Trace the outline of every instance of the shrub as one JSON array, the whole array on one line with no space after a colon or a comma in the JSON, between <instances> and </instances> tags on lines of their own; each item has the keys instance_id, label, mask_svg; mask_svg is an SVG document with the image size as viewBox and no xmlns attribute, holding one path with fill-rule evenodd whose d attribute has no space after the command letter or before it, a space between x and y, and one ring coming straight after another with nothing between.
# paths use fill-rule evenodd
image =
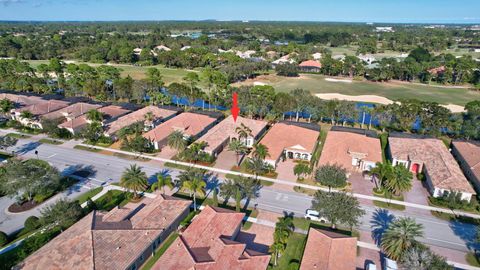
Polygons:
<instances>
[{"instance_id":1,"label":"shrub","mask_svg":"<svg viewBox=\"0 0 480 270\"><path fill-rule=\"evenodd\" d=\"M8 243L8 236L5 232L1 231L0 232L0 246L3 246Z\"/></svg>"},{"instance_id":2,"label":"shrub","mask_svg":"<svg viewBox=\"0 0 480 270\"><path fill-rule=\"evenodd\" d=\"M31 216L27 218L24 223L25 230L29 232L34 230L40 227L41 223L40 225L39 217L38 219L36 216Z\"/></svg>"}]
</instances>

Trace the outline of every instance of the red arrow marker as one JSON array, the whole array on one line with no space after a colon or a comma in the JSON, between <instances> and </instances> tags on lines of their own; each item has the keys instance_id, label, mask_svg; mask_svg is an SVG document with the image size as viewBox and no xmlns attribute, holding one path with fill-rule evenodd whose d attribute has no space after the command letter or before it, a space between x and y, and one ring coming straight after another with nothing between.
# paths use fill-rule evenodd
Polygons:
<instances>
[{"instance_id":1,"label":"red arrow marker","mask_svg":"<svg viewBox=\"0 0 480 270\"><path fill-rule=\"evenodd\" d=\"M231 112L234 119L234 121L235 123L239 114L240 110L238 106L238 95L235 91L233 94L232 105Z\"/></svg>"}]
</instances>

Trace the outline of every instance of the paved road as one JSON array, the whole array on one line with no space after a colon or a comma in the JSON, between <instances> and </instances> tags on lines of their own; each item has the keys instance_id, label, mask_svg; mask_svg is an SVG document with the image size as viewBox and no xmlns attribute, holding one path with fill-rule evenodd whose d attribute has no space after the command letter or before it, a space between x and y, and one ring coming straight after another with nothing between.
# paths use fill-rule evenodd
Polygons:
<instances>
[{"instance_id":1,"label":"paved road","mask_svg":"<svg viewBox=\"0 0 480 270\"><path fill-rule=\"evenodd\" d=\"M16 148L19 155L32 158L36 156L33 151L37 150L40 158L47 161L58 168L62 172L66 173L82 169L88 169L93 171L90 185L94 187L99 185L103 182L118 182L123 170L131 164L136 163L144 168L145 172L150 176L168 170L173 177L178 176L178 171L162 168L161 164L155 161L143 162L130 161L116 157L69 148L61 145L59 146L35 143L28 140L20 140ZM456 222L448 222L416 213L407 214L424 225L425 237L422 241L429 244L462 251L466 251L472 247L475 231L475 226ZM257 203L259 208L280 213L284 211L292 212L301 217L305 211L311 204L311 197L299 193L276 190L265 186L260 192L260 197L251 203ZM363 206L367 213L362 219L360 227L362 231L373 232L372 235L377 236L381 233L386 224L394 216L401 216L407 213L378 209L370 206ZM5 222L5 215L10 219L20 219L5 214L2 209L0 216L0 230L4 230L6 226L14 226L24 222ZM70 194L70 197L78 196L79 192ZM0 203L0 207L5 208L4 204Z\"/></svg>"}]
</instances>

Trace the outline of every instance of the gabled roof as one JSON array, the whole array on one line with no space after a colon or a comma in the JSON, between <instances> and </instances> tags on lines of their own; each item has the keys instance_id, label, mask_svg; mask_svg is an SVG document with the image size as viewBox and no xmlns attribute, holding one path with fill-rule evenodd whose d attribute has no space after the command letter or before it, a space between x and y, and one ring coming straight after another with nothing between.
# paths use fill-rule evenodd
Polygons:
<instances>
[{"instance_id":1,"label":"gabled roof","mask_svg":"<svg viewBox=\"0 0 480 270\"><path fill-rule=\"evenodd\" d=\"M277 160L281 155L285 149L291 149L298 150L303 148L305 152L312 153L317 145L317 140L320 133L318 131L305 128L296 125L284 122L285 123L278 123L273 126L262 139L259 143L267 146L270 156L266 159L273 160Z\"/></svg>"},{"instance_id":2,"label":"gabled roof","mask_svg":"<svg viewBox=\"0 0 480 270\"><path fill-rule=\"evenodd\" d=\"M102 105L95 104L91 104L82 102L78 102L56 111L44 115L41 117L48 119L55 119L63 117L67 117L71 119L77 118L78 117L86 113L90 110L99 108Z\"/></svg>"},{"instance_id":3,"label":"gabled roof","mask_svg":"<svg viewBox=\"0 0 480 270\"><path fill-rule=\"evenodd\" d=\"M458 164L442 141L438 139L428 138L407 138L395 137L389 136L389 146L392 157L401 160L423 163L426 169L434 187L444 189L475 194L475 192L463 174Z\"/></svg>"},{"instance_id":4,"label":"gabled roof","mask_svg":"<svg viewBox=\"0 0 480 270\"><path fill-rule=\"evenodd\" d=\"M212 128L204 135L197 140L200 142L202 141L208 144L204 151L212 151L216 149L223 143L228 139L235 138L239 137L236 129L243 124L252 131L250 136L254 138L267 126L267 122L262 121L258 120L250 119L238 116L236 123L231 115Z\"/></svg>"},{"instance_id":5,"label":"gabled roof","mask_svg":"<svg viewBox=\"0 0 480 270\"><path fill-rule=\"evenodd\" d=\"M158 142L163 140L167 138L172 132L176 131L180 131L186 135L194 137L200 133L210 125L216 121L216 119L206 115L200 114L195 113L185 112L161 124L155 128L143 135L146 138L152 141Z\"/></svg>"},{"instance_id":6,"label":"gabled roof","mask_svg":"<svg viewBox=\"0 0 480 270\"><path fill-rule=\"evenodd\" d=\"M22 269L125 269L130 266L157 237L167 228L190 206L191 202L172 197L158 194L154 199L144 199L138 203L130 203L122 207L115 208L108 213L95 211L92 212L28 257L18 266Z\"/></svg>"},{"instance_id":7,"label":"gabled roof","mask_svg":"<svg viewBox=\"0 0 480 270\"><path fill-rule=\"evenodd\" d=\"M373 162L382 162L382 153L380 141L378 138L373 138L362 134L340 131L329 131L326 138L319 161L319 165L333 164L337 164L348 170L352 168L352 155L362 155L362 160Z\"/></svg>"},{"instance_id":8,"label":"gabled roof","mask_svg":"<svg viewBox=\"0 0 480 270\"><path fill-rule=\"evenodd\" d=\"M203 209L199 215L195 217L183 234L176 239L163 255L155 264L152 269L159 270L181 270L194 269L198 270L229 269L238 269L263 270L267 268L270 259L270 255L246 249L246 244L235 240L242 221L244 217L244 214L225 209L207 206Z\"/></svg>"},{"instance_id":9,"label":"gabled roof","mask_svg":"<svg viewBox=\"0 0 480 270\"><path fill-rule=\"evenodd\" d=\"M354 237L350 237L340 234L334 232L310 228L307 241L299 270L309 270L313 269L318 270L354 270L356 263L357 239Z\"/></svg>"},{"instance_id":10,"label":"gabled roof","mask_svg":"<svg viewBox=\"0 0 480 270\"><path fill-rule=\"evenodd\" d=\"M14 110L16 112L20 113L24 111L28 111L32 113L33 115L37 116L41 116L48 113L67 107L69 104L69 102L60 100L55 100L51 99L53 100L44 100L40 102Z\"/></svg>"},{"instance_id":11,"label":"gabled roof","mask_svg":"<svg viewBox=\"0 0 480 270\"><path fill-rule=\"evenodd\" d=\"M42 97L34 96L19 95L15 94L5 93L0 93L0 100L7 99L20 106L27 106L31 105L45 101Z\"/></svg>"},{"instance_id":12,"label":"gabled roof","mask_svg":"<svg viewBox=\"0 0 480 270\"><path fill-rule=\"evenodd\" d=\"M178 112L171 110L165 109L150 105L139 110L133 112L121 117L114 121L109 124L106 128L106 133L110 135L115 133L124 127L134 124L134 123L144 121L145 117L148 113L152 113L154 120L169 118Z\"/></svg>"}]
</instances>

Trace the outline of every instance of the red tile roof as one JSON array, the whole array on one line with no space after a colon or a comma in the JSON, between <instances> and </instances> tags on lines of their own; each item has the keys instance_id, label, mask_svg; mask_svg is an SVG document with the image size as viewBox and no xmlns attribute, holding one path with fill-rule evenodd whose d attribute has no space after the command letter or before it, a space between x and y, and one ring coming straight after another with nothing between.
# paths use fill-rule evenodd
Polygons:
<instances>
[{"instance_id":1,"label":"red tile roof","mask_svg":"<svg viewBox=\"0 0 480 270\"><path fill-rule=\"evenodd\" d=\"M69 105L69 102L60 100L46 100L27 106L17 109L14 111L20 113L24 111L28 111L34 115L37 116L41 116L48 113L53 112L66 107Z\"/></svg>"},{"instance_id":2,"label":"red tile roof","mask_svg":"<svg viewBox=\"0 0 480 270\"><path fill-rule=\"evenodd\" d=\"M423 163L427 170L434 187L447 190L452 190L462 192L466 192L472 194L476 193L464 175L457 162L442 141L438 139L428 138L406 138L392 137L389 137L389 146L392 158L395 158L399 160Z\"/></svg>"},{"instance_id":3,"label":"red tile roof","mask_svg":"<svg viewBox=\"0 0 480 270\"><path fill-rule=\"evenodd\" d=\"M374 162L382 162L382 153L380 140L376 138L368 137L366 135L339 131L329 131L326 138L319 161L319 165L334 164L340 165L348 170L352 170L352 156L360 156L362 160Z\"/></svg>"},{"instance_id":4,"label":"red tile roof","mask_svg":"<svg viewBox=\"0 0 480 270\"><path fill-rule=\"evenodd\" d=\"M317 144L317 140L320 133L317 131L297 126L297 125L285 123L278 123L273 126L262 139L260 143L267 147L270 155L267 159L275 161L282 155L283 151L289 149L311 153L313 152Z\"/></svg>"},{"instance_id":5,"label":"red tile roof","mask_svg":"<svg viewBox=\"0 0 480 270\"><path fill-rule=\"evenodd\" d=\"M92 104L81 102L77 102L79 103L76 103L61 109L54 112L49 113L42 116L44 118L51 119L55 119L63 117L69 117L67 118L73 119L78 117L86 113L90 110L98 108L102 106L97 104Z\"/></svg>"},{"instance_id":6,"label":"red tile roof","mask_svg":"<svg viewBox=\"0 0 480 270\"><path fill-rule=\"evenodd\" d=\"M0 100L7 99L19 105L24 106L32 105L38 103L45 101L42 97L34 96L19 95L15 94L5 93L1 93L0 96Z\"/></svg>"},{"instance_id":7,"label":"red tile roof","mask_svg":"<svg viewBox=\"0 0 480 270\"><path fill-rule=\"evenodd\" d=\"M144 121L145 119L145 115L150 112L153 114L154 120L159 119L163 119L168 118L172 116L177 113L176 111L160 108L156 106L148 106L141 109L121 117L116 120L108 125L106 129L106 133L110 135L114 134L118 131L124 127L131 125L137 122Z\"/></svg>"},{"instance_id":8,"label":"red tile roof","mask_svg":"<svg viewBox=\"0 0 480 270\"><path fill-rule=\"evenodd\" d=\"M476 178L480 180L480 142L474 141L453 141L452 143L453 145L464 160L470 170Z\"/></svg>"},{"instance_id":9,"label":"red tile roof","mask_svg":"<svg viewBox=\"0 0 480 270\"><path fill-rule=\"evenodd\" d=\"M270 259L270 255L246 249L246 243L236 242L236 237L241 225L244 214L224 209L207 206L192 222L182 235L176 239L159 260L155 264L152 269L157 270L185 270L189 269L204 270L237 269L262 270L266 269Z\"/></svg>"},{"instance_id":10,"label":"red tile roof","mask_svg":"<svg viewBox=\"0 0 480 270\"><path fill-rule=\"evenodd\" d=\"M308 61L304 61L299 64L300 67L310 67L321 68L322 66L320 62L315 60L306 60Z\"/></svg>"},{"instance_id":11,"label":"red tile roof","mask_svg":"<svg viewBox=\"0 0 480 270\"><path fill-rule=\"evenodd\" d=\"M216 121L216 119L206 115L193 113L185 112L161 124L155 128L143 135L146 138L152 141L159 142L165 139L173 132L178 130L187 135L193 137L197 136L200 133L210 125Z\"/></svg>"},{"instance_id":12,"label":"red tile roof","mask_svg":"<svg viewBox=\"0 0 480 270\"><path fill-rule=\"evenodd\" d=\"M310 228L307 241L299 270L354 270L356 266L357 239L333 232Z\"/></svg>"},{"instance_id":13,"label":"red tile roof","mask_svg":"<svg viewBox=\"0 0 480 270\"><path fill-rule=\"evenodd\" d=\"M202 141L208 144L204 151L211 152L215 150L227 140L229 140L232 138L238 138L238 133L236 132L236 128L241 126L242 124L251 129L251 137L255 138L267 125L267 122L262 121L258 120L250 119L238 116L235 123L233 119L233 116L229 116L218 124L212 128L204 135L197 140Z\"/></svg>"},{"instance_id":14,"label":"red tile roof","mask_svg":"<svg viewBox=\"0 0 480 270\"><path fill-rule=\"evenodd\" d=\"M138 203L131 203L119 208L115 208L108 213L94 211L92 212L28 257L19 265L21 269L36 269L40 270L49 269L126 269L142 254L145 249L152 245L153 241L181 215L190 206L192 202L158 194L155 199L144 199Z\"/></svg>"}]
</instances>

